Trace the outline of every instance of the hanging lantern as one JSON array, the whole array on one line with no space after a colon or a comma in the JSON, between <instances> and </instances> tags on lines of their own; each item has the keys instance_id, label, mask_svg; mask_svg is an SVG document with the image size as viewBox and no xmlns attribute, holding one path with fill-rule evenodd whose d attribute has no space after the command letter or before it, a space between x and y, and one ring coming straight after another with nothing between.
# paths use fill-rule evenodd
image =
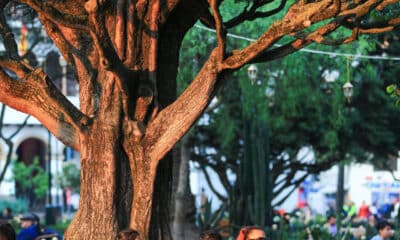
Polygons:
<instances>
[{"instance_id":1,"label":"hanging lantern","mask_svg":"<svg viewBox=\"0 0 400 240\"><path fill-rule=\"evenodd\" d=\"M348 103L350 103L351 99L353 96L353 85L348 81L343 85L342 90L343 88L343 93Z\"/></svg>"},{"instance_id":2,"label":"hanging lantern","mask_svg":"<svg viewBox=\"0 0 400 240\"><path fill-rule=\"evenodd\" d=\"M342 86L343 92L344 95L347 101L347 103L350 103L351 99L353 96L353 86L350 81L350 63L351 57L347 57L347 79L346 83Z\"/></svg>"},{"instance_id":3,"label":"hanging lantern","mask_svg":"<svg viewBox=\"0 0 400 240\"><path fill-rule=\"evenodd\" d=\"M254 84L257 79L258 72L258 68L254 65L253 64L249 66L247 70L249 81L250 79L251 84Z\"/></svg>"}]
</instances>

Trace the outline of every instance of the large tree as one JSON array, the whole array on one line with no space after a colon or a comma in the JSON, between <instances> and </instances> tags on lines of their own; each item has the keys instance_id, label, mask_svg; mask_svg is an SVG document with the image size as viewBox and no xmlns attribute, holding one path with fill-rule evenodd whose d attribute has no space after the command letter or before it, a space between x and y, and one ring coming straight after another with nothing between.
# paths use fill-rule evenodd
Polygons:
<instances>
[{"instance_id":1,"label":"large tree","mask_svg":"<svg viewBox=\"0 0 400 240\"><path fill-rule=\"evenodd\" d=\"M19 0L36 12L47 33L69 64L74 68L79 85L80 107L75 107L55 86L42 68L35 68L21 59L18 53L17 44L4 16L4 7L9 1L1 0L0 33L7 52L0 60L0 101L18 110L34 116L60 140L81 153L81 190L80 207L66 233L66 239L113 239L119 230L128 226L138 230L144 239L155 239L164 233L150 231L150 224L156 231L159 227L157 216L163 216L163 200L159 197L165 194L161 180L169 176L167 171L156 171L162 166L168 169L168 162L161 161L201 114L215 94L217 86L223 84L224 77L248 63L256 61L270 61L296 51L313 42L345 43L356 39L358 34L391 30L400 23L399 15L387 17L383 16L366 21L369 13L384 10L394 4L398 5L399 0L381 0L350 1L330 0L289 2L285 0L275 2L266 0L236 1L237 16L225 21L223 14L226 1L206 0L87 0L55 1ZM180 44L186 32L195 24L198 19L206 25L216 29L216 45L191 83L181 95L176 97L176 77ZM226 40L228 30L246 21L273 16L281 11L282 17L267 26L255 42L242 49L231 49ZM352 34L342 39L324 39L341 26L351 29ZM282 45L278 48L274 46L279 40Z\"/></svg>"},{"instance_id":2,"label":"large tree","mask_svg":"<svg viewBox=\"0 0 400 240\"><path fill-rule=\"evenodd\" d=\"M400 140L400 130L396 124L400 114L389 96L385 92L385 84L393 80L393 75L384 76L379 63L372 64L365 60L351 70L355 93L350 104L345 100L341 89L346 77L346 64L339 79L331 83L325 83L323 76L325 71L335 69L339 70L341 62L346 62L346 58L338 58L330 64L320 55L313 56L308 53L296 53L284 59L274 70L281 69L275 73L277 82L274 86L274 96L265 97L265 87L272 80L268 70L272 64L260 65L258 69L263 69L264 75L259 78L260 84L253 84L243 75L240 81L232 81L218 96L218 104L213 105L215 111L207 111L205 117L194 128L194 133L190 141L192 158L203 171L211 188L222 203L221 208L225 209L227 204L232 227L252 224L267 225L272 218L264 217L271 213L271 207L276 208L311 174L317 174L344 160L371 163L381 168L390 162L390 156L397 156ZM216 188L208 175L211 168L217 174L224 189ZM314 66L318 69L312 72L303 71ZM237 82L241 83L240 92ZM391 70L397 67L392 65Z\"/></svg>"}]
</instances>

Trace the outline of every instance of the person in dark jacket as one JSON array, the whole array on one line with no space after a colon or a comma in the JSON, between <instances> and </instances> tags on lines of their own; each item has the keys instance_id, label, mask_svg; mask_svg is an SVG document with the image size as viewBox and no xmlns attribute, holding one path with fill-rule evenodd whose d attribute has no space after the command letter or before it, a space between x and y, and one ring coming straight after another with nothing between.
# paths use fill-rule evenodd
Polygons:
<instances>
[{"instance_id":1,"label":"person in dark jacket","mask_svg":"<svg viewBox=\"0 0 400 240\"><path fill-rule=\"evenodd\" d=\"M0 240L16 240L16 234L14 228L6 221L0 220Z\"/></svg>"},{"instance_id":2,"label":"person in dark jacket","mask_svg":"<svg viewBox=\"0 0 400 240\"><path fill-rule=\"evenodd\" d=\"M13 219L12 211L11 208L7 207L5 208L4 208L0 218L3 220L9 220Z\"/></svg>"},{"instance_id":3,"label":"person in dark jacket","mask_svg":"<svg viewBox=\"0 0 400 240\"><path fill-rule=\"evenodd\" d=\"M36 218L33 214L29 213L28 213L26 214L25 214L20 217L21 225L22 230L18 233L17 238L17 240L33 240L41 234L40 228L35 224Z\"/></svg>"},{"instance_id":4,"label":"person in dark jacket","mask_svg":"<svg viewBox=\"0 0 400 240\"><path fill-rule=\"evenodd\" d=\"M62 240L62 236L55 231L54 229L48 228L41 226L40 221L40 219L36 214L32 213L27 213L29 214L24 214L21 218L20 217L22 230L20 232L17 236L17 240L33 240L37 239L37 237L41 236L46 237L44 236L49 237L51 236L59 240Z\"/></svg>"}]
</instances>

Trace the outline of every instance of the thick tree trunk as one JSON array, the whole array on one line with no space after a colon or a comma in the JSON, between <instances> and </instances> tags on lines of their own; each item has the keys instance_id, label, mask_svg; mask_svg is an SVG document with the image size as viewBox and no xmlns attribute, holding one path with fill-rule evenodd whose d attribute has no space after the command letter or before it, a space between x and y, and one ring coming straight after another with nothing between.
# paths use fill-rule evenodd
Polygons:
<instances>
[{"instance_id":1,"label":"thick tree trunk","mask_svg":"<svg viewBox=\"0 0 400 240\"><path fill-rule=\"evenodd\" d=\"M142 239L148 239L152 209L153 196L154 182L155 180L156 166L152 166L145 158L141 159L139 157L144 155L136 153L135 163L131 164L131 166L135 166L130 170L132 171L134 192L133 197L133 204L131 210L131 215L130 228L137 230L141 235Z\"/></svg>"},{"instance_id":2,"label":"thick tree trunk","mask_svg":"<svg viewBox=\"0 0 400 240\"><path fill-rule=\"evenodd\" d=\"M185 227L184 229L185 221L186 211L184 207L185 205L185 196L187 192L186 188L188 184L189 162L189 154L187 144L188 140L188 136L186 134L181 140L179 173L177 174L178 182L177 190L175 196L174 218L173 225L173 239L177 240L181 239L185 239Z\"/></svg>"},{"instance_id":3,"label":"thick tree trunk","mask_svg":"<svg viewBox=\"0 0 400 240\"><path fill-rule=\"evenodd\" d=\"M97 120L93 124L92 126L80 135L81 163L81 187L79 209L67 231L65 237L69 240L85 240L102 239L107 240L115 238L116 234L121 228L126 227L127 221L122 218L129 218L120 208L127 206L131 198L128 194L133 192L129 189L130 184L120 180L119 176L126 176L130 168L124 169L120 167L128 163L121 163L127 159L121 153L122 146L120 138L121 126L120 122L121 100L115 87L114 80L109 74L104 74L104 83L102 91L102 97L98 100L101 102Z\"/></svg>"},{"instance_id":4,"label":"thick tree trunk","mask_svg":"<svg viewBox=\"0 0 400 240\"><path fill-rule=\"evenodd\" d=\"M154 184L153 198L152 211L152 216L151 220L150 227L149 239L171 239L171 232L169 223L170 215L170 207L171 199L172 183L173 175L172 171L174 163L173 162L172 152L169 152L159 163L157 169L156 178Z\"/></svg>"}]
</instances>

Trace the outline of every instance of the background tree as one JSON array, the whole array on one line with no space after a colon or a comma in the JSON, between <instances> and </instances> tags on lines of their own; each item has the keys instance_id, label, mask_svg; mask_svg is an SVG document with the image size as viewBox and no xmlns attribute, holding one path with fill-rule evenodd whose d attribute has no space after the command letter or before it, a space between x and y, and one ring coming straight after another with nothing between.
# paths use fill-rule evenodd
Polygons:
<instances>
[{"instance_id":1,"label":"background tree","mask_svg":"<svg viewBox=\"0 0 400 240\"><path fill-rule=\"evenodd\" d=\"M67 163L63 165L61 174L56 177L55 181L58 186L63 189L68 188L72 190L74 192L79 193L80 187L80 171L76 164L72 163Z\"/></svg>"},{"instance_id":2,"label":"background tree","mask_svg":"<svg viewBox=\"0 0 400 240\"><path fill-rule=\"evenodd\" d=\"M269 225L266 220L271 213L273 207L277 207L311 174L317 174L344 160L348 162L368 162L378 166L387 165L397 153L400 139L398 138L399 130L395 125L400 113L383 90L389 79L382 79L383 73L377 65L365 60L357 60L358 66L351 68L351 79L357 90L350 106L341 94L341 87L347 79L347 68L340 65L347 62L345 58L337 58L333 61L318 55L311 55L307 53L297 53L285 58L284 62L276 61L277 67L271 64L258 66L262 75L253 85L244 74L237 76L241 81L240 87L233 80L218 97L219 105L214 112L207 112L205 125L201 119L196 127L191 141L192 157L199 165L208 180L208 168L216 172L225 188L224 192L215 191L214 184L209 180L210 187L223 203L222 207L231 206L230 216L233 227L250 224ZM334 71L340 72L340 78L331 83L325 81L326 74ZM263 212L258 219L252 210L257 202L267 203L268 208L258 207L257 213ZM258 118L264 123L249 133L247 125L255 122ZM302 159L306 148L314 153L312 161ZM368 40L373 43L366 47L364 41L358 48L366 48L371 55L375 41ZM258 184L263 185L264 190L258 189L259 196L250 190ZM266 179L260 182L260 171L265 177L272 176L273 181ZM310 68L319 69L310 73L305 70ZM236 175L235 180L229 180L232 173ZM250 201L252 197L257 197L257 201ZM259 145L261 150L253 149ZM263 150L269 154L266 158ZM244 106L243 99L248 99ZM248 204L238 207L237 204ZM350 46L351 50L358 46ZM240 107L245 111L237 111ZM249 115L245 120L240 120ZM265 136L260 135L263 131Z\"/></svg>"},{"instance_id":3,"label":"background tree","mask_svg":"<svg viewBox=\"0 0 400 240\"><path fill-rule=\"evenodd\" d=\"M14 162L13 171L13 177L16 183L20 185L22 192L20 198L28 200L30 208L35 208L35 200L39 200L45 198L47 192L48 180L48 176L40 166L38 157L34 157L33 164L27 165L23 162Z\"/></svg>"},{"instance_id":4,"label":"background tree","mask_svg":"<svg viewBox=\"0 0 400 240\"><path fill-rule=\"evenodd\" d=\"M25 127L28 120L30 116L27 116L21 124L19 124L14 132L8 136L5 136L2 130L3 130L5 114L6 109L6 105L2 104L1 103L0 118L0 139L8 146L5 162L0 172L0 186L4 179L6 172L12 161L12 156L14 151L14 147L13 138Z\"/></svg>"},{"instance_id":5,"label":"background tree","mask_svg":"<svg viewBox=\"0 0 400 240\"><path fill-rule=\"evenodd\" d=\"M80 108L76 107L65 98L50 80L46 72L23 61L19 55L16 42L4 17L5 6L9 1L0 1L0 32L7 53L0 59L0 101L20 111L33 115L60 140L80 152L81 160L81 190L80 207L66 233L66 239L112 239L120 229L130 227L138 230L144 239L155 239L164 234L165 229L159 217L165 217L163 204L169 204L163 196L169 193L170 161L161 161L201 114L209 103L226 76L249 62L270 61L289 54L313 42L325 43L325 37L342 26L351 29L352 34L342 39L333 39L330 43L345 43L356 39L358 33L389 31L399 24L398 15L388 19L381 17L372 22L360 21L372 11L385 9L388 5L399 4L396 0L352 2L333 0L288 2L284 0L279 2L277 7L268 5L269 1L208 1L160 0L70 1L66 2L25 0L20 1L35 11L48 35L75 71L79 84ZM216 47L210 53L194 79L180 96L176 98L176 78L180 45L185 34L197 20L216 29ZM248 20L271 17L282 10L282 18L265 27L263 32L253 44L241 49L228 46L226 36L228 30ZM223 16L227 2L234 3L238 13L233 19L225 20ZM276 42L282 43L280 47L273 47Z\"/></svg>"}]
</instances>

